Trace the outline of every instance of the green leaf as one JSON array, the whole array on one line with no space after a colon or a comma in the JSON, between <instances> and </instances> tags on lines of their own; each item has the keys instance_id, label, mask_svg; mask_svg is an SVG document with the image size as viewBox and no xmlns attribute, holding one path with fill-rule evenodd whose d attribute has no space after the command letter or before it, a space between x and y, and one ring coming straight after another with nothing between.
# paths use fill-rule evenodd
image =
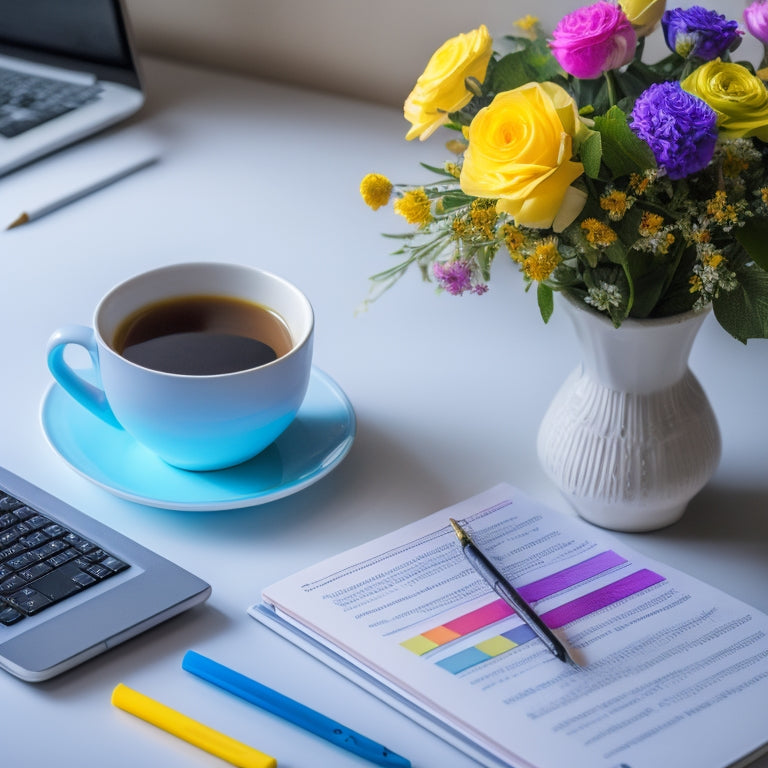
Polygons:
<instances>
[{"instance_id":1,"label":"green leaf","mask_svg":"<svg viewBox=\"0 0 768 768\"><path fill-rule=\"evenodd\" d=\"M749 338L768 338L768 273L757 267L745 267L738 272L739 285L731 292L722 292L713 302L715 317L723 328L735 338L745 344Z\"/></svg>"},{"instance_id":2,"label":"green leaf","mask_svg":"<svg viewBox=\"0 0 768 768\"><path fill-rule=\"evenodd\" d=\"M647 65L640 61L634 60L624 72L620 70L616 72L616 77L618 85L623 95L630 98L633 101L652 84L664 81L663 76L656 72L654 68Z\"/></svg>"},{"instance_id":3,"label":"green leaf","mask_svg":"<svg viewBox=\"0 0 768 768\"><path fill-rule=\"evenodd\" d=\"M616 241L603 249L603 253L610 262L624 266L627 266L627 256L625 247L621 241Z\"/></svg>"},{"instance_id":4,"label":"green leaf","mask_svg":"<svg viewBox=\"0 0 768 768\"><path fill-rule=\"evenodd\" d=\"M450 212L470 205L474 198L466 195L460 192L448 192L441 198L442 210L444 212Z\"/></svg>"},{"instance_id":5,"label":"green leaf","mask_svg":"<svg viewBox=\"0 0 768 768\"><path fill-rule=\"evenodd\" d=\"M656 162L650 147L633 133L627 122L626 114L620 109L614 106L605 115L595 117L595 129L600 132L602 139L603 160L611 171L614 177L624 176L634 172L641 172L656 166Z\"/></svg>"},{"instance_id":6,"label":"green leaf","mask_svg":"<svg viewBox=\"0 0 768 768\"><path fill-rule=\"evenodd\" d=\"M545 39L530 40L521 38L506 38L514 41L517 47L514 51L493 62L489 69L489 73L486 84L492 93L510 90L530 82L541 82L548 81L563 75L563 70L549 49Z\"/></svg>"},{"instance_id":7,"label":"green leaf","mask_svg":"<svg viewBox=\"0 0 768 768\"><path fill-rule=\"evenodd\" d=\"M634 299L630 315L633 317L644 318L649 316L657 304L671 278L670 272L674 269L675 263L670 260L654 264L652 269L648 269L649 254L634 251L629 256L627 266L634 289Z\"/></svg>"},{"instance_id":8,"label":"green leaf","mask_svg":"<svg viewBox=\"0 0 768 768\"><path fill-rule=\"evenodd\" d=\"M527 54L524 50L508 54L500 59L496 64L492 72L489 85L492 92L497 93L516 88L527 83L532 80Z\"/></svg>"},{"instance_id":9,"label":"green leaf","mask_svg":"<svg viewBox=\"0 0 768 768\"><path fill-rule=\"evenodd\" d=\"M694 300L691 296L688 278L692 264L686 260L686 269L679 270L685 244L681 237L667 254L652 254L631 248L627 250L626 265L634 293L630 316L638 318L657 316L657 308L674 282L677 291L676 278L684 280L682 288L684 292L683 300L688 303L685 308L677 311L685 311L690 308ZM639 210L633 208L622 223L630 223L630 236L637 231L637 225L642 214Z\"/></svg>"},{"instance_id":10,"label":"green leaf","mask_svg":"<svg viewBox=\"0 0 768 768\"><path fill-rule=\"evenodd\" d=\"M552 54L545 37L540 37L531 42L527 49L528 61L529 68L533 71L534 75L533 79L539 82L545 82L565 73L558 62Z\"/></svg>"},{"instance_id":11,"label":"green leaf","mask_svg":"<svg viewBox=\"0 0 768 768\"><path fill-rule=\"evenodd\" d=\"M538 283L537 292L537 300L541 316L545 324L548 322L552 315L554 308L553 289L544 283Z\"/></svg>"},{"instance_id":12,"label":"green leaf","mask_svg":"<svg viewBox=\"0 0 768 768\"><path fill-rule=\"evenodd\" d=\"M438 175L448 177L455 181L456 181L455 176L444 168L433 166L423 162L419 164L424 168Z\"/></svg>"},{"instance_id":13,"label":"green leaf","mask_svg":"<svg viewBox=\"0 0 768 768\"><path fill-rule=\"evenodd\" d=\"M607 90L607 86L605 78L599 78L587 80L575 79L568 83L572 89L578 105L580 109L590 107L592 111L600 114L610 107Z\"/></svg>"},{"instance_id":14,"label":"green leaf","mask_svg":"<svg viewBox=\"0 0 768 768\"><path fill-rule=\"evenodd\" d=\"M737 228L734 232L736 238L751 259L755 261L763 270L768 270L768 220L761 218L747 219L743 227Z\"/></svg>"},{"instance_id":15,"label":"green leaf","mask_svg":"<svg viewBox=\"0 0 768 768\"><path fill-rule=\"evenodd\" d=\"M584 166L585 172L590 178L599 178L600 170L602 159L602 141L601 134L595 130L580 146L579 153L579 157Z\"/></svg>"},{"instance_id":16,"label":"green leaf","mask_svg":"<svg viewBox=\"0 0 768 768\"><path fill-rule=\"evenodd\" d=\"M665 317L690 311L694 306L696 299L696 295L691 293L690 276L696 260L695 249L686 247L683 241L679 238L673 251L667 256L673 258L670 263L674 265L674 270L669 275L669 282L663 289L661 296L652 313L651 317Z\"/></svg>"}]
</instances>

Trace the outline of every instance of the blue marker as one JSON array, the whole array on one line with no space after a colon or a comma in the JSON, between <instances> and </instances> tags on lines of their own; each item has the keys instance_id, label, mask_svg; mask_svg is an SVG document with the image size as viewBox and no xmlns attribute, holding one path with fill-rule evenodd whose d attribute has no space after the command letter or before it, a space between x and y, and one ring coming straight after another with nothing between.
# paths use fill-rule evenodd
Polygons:
<instances>
[{"instance_id":1,"label":"blue marker","mask_svg":"<svg viewBox=\"0 0 768 768\"><path fill-rule=\"evenodd\" d=\"M390 768L411 768L410 761L318 712L262 684L193 651L187 651L182 662L182 668L215 685L308 731L328 740L334 744L376 764Z\"/></svg>"}]
</instances>

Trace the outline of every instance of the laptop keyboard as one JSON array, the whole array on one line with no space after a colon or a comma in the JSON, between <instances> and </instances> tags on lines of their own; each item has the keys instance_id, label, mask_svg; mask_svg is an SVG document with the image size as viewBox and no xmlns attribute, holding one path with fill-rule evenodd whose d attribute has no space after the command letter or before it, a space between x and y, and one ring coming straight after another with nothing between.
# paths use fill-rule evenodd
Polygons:
<instances>
[{"instance_id":1,"label":"laptop keyboard","mask_svg":"<svg viewBox=\"0 0 768 768\"><path fill-rule=\"evenodd\" d=\"M0 68L0 135L9 138L19 135L41 124L95 100L102 89L99 84L80 84L18 72L10 69Z\"/></svg>"},{"instance_id":2,"label":"laptop keyboard","mask_svg":"<svg viewBox=\"0 0 768 768\"><path fill-rule=\"evenodd\" d=\"M96 543L81 536L0 489L0 625L10 626L92 586L126 569L130 566L104 550Z\"/></svg>"}]
</instances>

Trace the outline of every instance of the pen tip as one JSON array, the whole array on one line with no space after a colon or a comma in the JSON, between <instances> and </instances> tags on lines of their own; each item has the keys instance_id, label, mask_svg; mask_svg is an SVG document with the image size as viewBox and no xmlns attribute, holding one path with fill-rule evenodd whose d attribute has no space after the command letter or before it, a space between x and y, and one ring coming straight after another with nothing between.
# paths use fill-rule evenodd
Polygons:
<instances>
[{"instance_id":1,"label":"pen tip","mask_svg":"<svg viewBox=\"0 0 768 768\"><path fill-rule=\"evenodd\" d=\"M449 518L449 521L454 532L462 545L468 544L468 537L466 533L460 525L453 518Z\"/></svg>"},{"instance_id":2,"label":"pen tip","mask_svg":"<svg viewBox=\"0 0 768 768\"><path fill-rule=\"evenodd\" d=\"M7 230L23 225L29 221L29 216L27 213L23 213L7 227Z\"/></svg>"}]
</instances>

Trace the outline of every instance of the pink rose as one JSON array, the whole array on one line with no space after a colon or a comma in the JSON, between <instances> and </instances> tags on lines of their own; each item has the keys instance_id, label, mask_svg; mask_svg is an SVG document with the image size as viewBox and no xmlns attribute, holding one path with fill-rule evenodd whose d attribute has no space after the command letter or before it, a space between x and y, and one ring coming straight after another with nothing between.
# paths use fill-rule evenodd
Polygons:
<instances>
[{"instance_id":1,"label":"pink rose","mask_svg":"<svg viewBox=\"0 0 768 768\"><path fill-rule=\"evenodd\" d=\"M755 0L744 10L744 19L748 29L751 34L765 45L768 45L768 0Z\"/></svg>"},{"instance_id":2,"label":"pink rose","mask_svg":"<svg viewBox=\"0 0 768 768\"><path fill-rule=\"evenodd\" d=\"M548 43L554 56L566 72L580 79L595 79L610 70L616 69L630 62L634 55L637 43L636 33L621 7L605 0L581 8L563 17L553 32L553 39Z\"/></svg>"}]
</instances>

